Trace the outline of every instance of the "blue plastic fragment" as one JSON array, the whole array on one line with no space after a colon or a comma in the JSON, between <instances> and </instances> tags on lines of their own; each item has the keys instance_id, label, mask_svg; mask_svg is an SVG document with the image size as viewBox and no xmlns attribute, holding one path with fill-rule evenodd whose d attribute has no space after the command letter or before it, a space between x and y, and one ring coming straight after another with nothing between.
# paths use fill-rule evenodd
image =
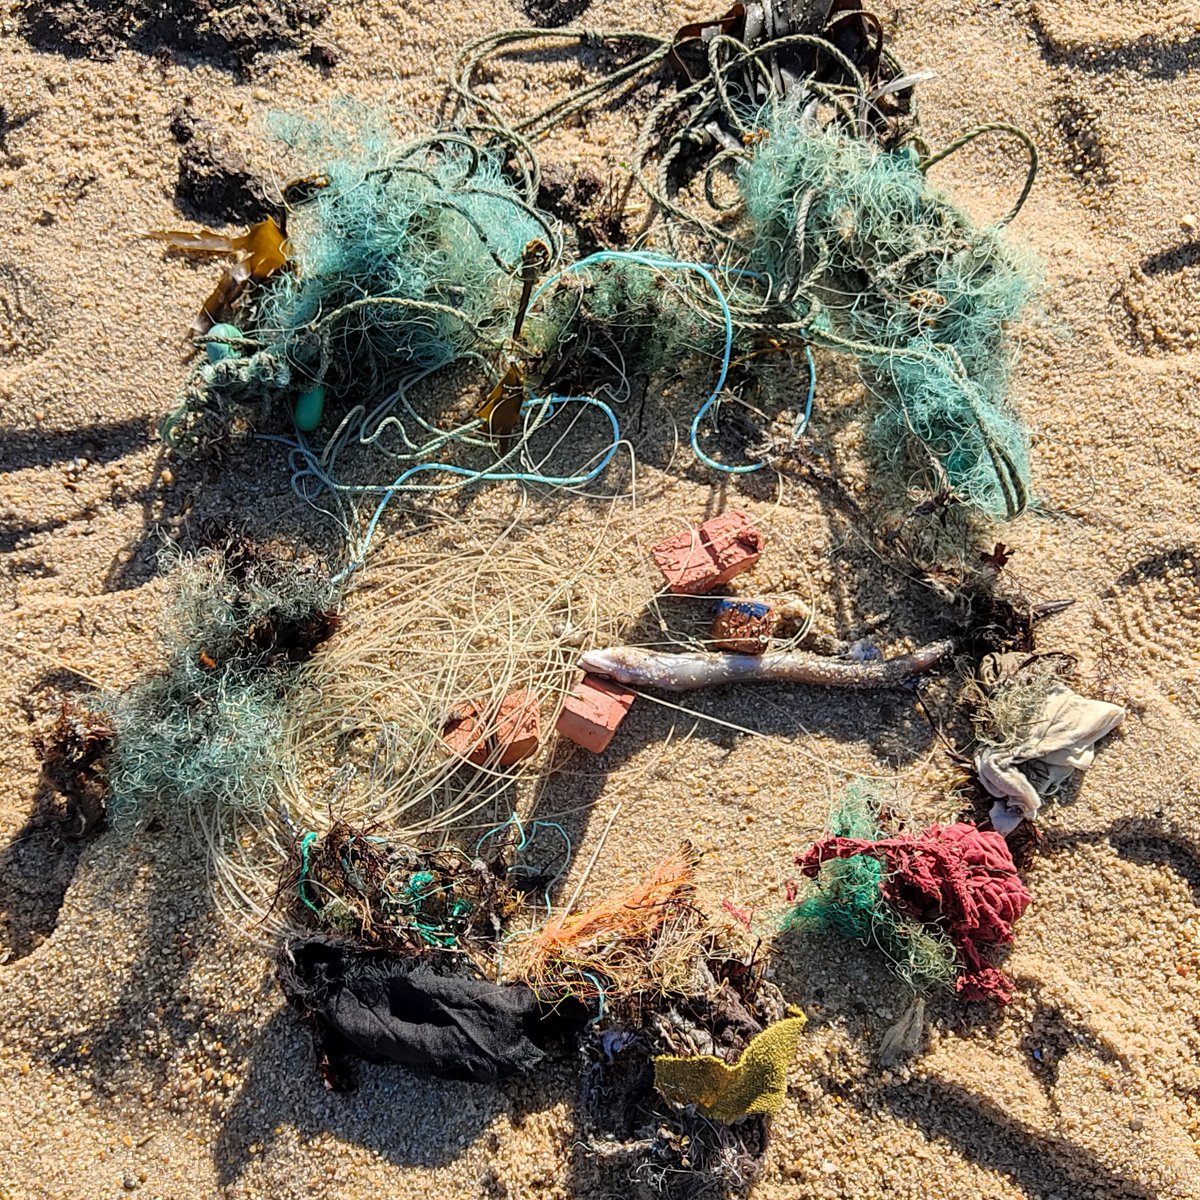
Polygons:
<instances>
[{"instance_id":1,"label":"blue plastic fragment","mask_svg":"<svg viewBox=\"0 0 1200 1200\"><path fill-rule=\"evenodd\" d=\"M759 620L765 619L770 613L771 607L769 603L761 601L732 598L723 598L718 601L717 609L718 615L735 614L744 617Z\"/></svg>"}]
</instances>

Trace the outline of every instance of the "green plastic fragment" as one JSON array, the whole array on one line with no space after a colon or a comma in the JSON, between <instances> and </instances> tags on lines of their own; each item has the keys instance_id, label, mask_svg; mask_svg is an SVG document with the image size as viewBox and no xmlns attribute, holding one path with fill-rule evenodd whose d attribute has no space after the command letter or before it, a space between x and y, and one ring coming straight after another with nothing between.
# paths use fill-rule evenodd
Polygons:
<instances>
[{"instance_id":1,"label":"green plastic fragment","mask_svg":"<svg viewBox=\"0 0 1200 1200\"><path fill-rule=\"evenodd\" d=\"M430 885L433 881L433 873L426 871L415 873L411 878L408 886L408 890L411 896L420 897Z\"/></svg>"},{"instance_id":2,"label":"green plastic fragment","mask_svg":"<svg viewBox=\"0 0 1200 1200\"><path fill-rule=\"evenodd\" d=\"M321 420L326 393L324 384L317 384L299 393L294 412L294 423L301 432L310 432L316 429Z\"/></svg>"},{"instance_id":3,"label":"green plastic fragment","mask_svg":"<svg viewBox=\"0 0 1200 1200\"><path fill-rule=\"evenodd\" d=\"M221 341L210 341L205 345L206 355L209 363L215 363L231 357L240 357L239 350ZM228 339L242 339L244 335L238 327L228 323L219 323L212 326L209 332L209 337Z\"/></svg>"}]
</instances>

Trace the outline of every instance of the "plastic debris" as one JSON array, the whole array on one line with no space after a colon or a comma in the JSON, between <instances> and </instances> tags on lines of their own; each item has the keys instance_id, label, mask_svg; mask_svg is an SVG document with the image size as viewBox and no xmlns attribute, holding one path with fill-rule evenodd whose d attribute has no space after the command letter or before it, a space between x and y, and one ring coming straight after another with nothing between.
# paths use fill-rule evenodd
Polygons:
<instances>
[{"instance_id":1,"label":"plastic debris","mask_svg":"<svg viewBox=\"0 0 1200 1200\"><path fill-rule=\"evenodd\" d=\"M776 620L774 606L764 601L733 599L719 600L710 638L716 648L734 653L760 655L768 649Z\"/></svg>"},{"instance_id":2,"label":"plastic debris","mask_svg":"<svg viewBox=\"0 0 1200 1200\"><path fill-rule=\"evenodd\" d=\"M568 996L607 1005L648 992L659 994L685 987L704 936L704 920L692 904L695 854L687 844L663 858L647 878L585 910L557 915L536 931L516 938L509 944L521 978L548 1004Z\"/></svg>"},{"instance_id":3,"label":"plastic debris","mask_svg":"<svg viewBox=\"0 0 1200 1200\"><path fill-rule=\"evenodd\" d=\"M659 1056L654 1059L655 1086L665 1098L679 1104L693 1104L711 1119L729 1124L751 1114L774 1115L786 1100L787 1071L795 1057L806 1021L804 1015L794 1015L774 1023L753 1038L736 1063L731 1065L716 1056L704 1055L691 1057Z\"/></svg>"},{"instance_id":4,"label":"plastic debris","mask_svg":"<svg viewBox=\"0 0 1200 1200\"><path fill-rule=\"evenodd\" d=\"M517 881L509 879L510 849L504 839L494 845L486 860L449 844L426 850L399 840L389 840L343 821L336 821L322 837L312 830L300 837L291 856L292 869L284 875L274 908L286 899L288 927L353 938L357 946L413 957L450 950L484 962L494 947L497 914L510 911L522 901Z\"/></svg>"},{"instance_id":5,"label":"plastic debris","mask_svg":"<svg viewBox=\"0 0 1200 1200\"><path fill-rule=\"evenodd\" d=\"M655 545L651 552L673 594L697 594L711 591L754 566L764 547L764 538L743 512L731 511L709 520L693 530L684 531Z\"/></svg>"},{"instance_id":6,"label":"plastic debris","mask_svg":"<svg viewBox=\"0 0 1200 1200\"><path fill-rule=\"evenodd\" d=\"M209 332L209 339L206 344L205 351L207 361L212 364L231 358L239 357L239 352L227 342L220 339L241 340L244 336L238 326L225 322L213 324Z\"/></svg>"},{"instance_id":7,"label":"plastic debris","mask_svg":"<svg viewBox=\"0 0 1200 1200\"><path fill-rule=\"evenodd\" d=\"M1021 314L1032 287L1030 272L1014 255L997 227L977 228L963 211L937 191L927 178L928 163L909 147L889 151L851 130L815 120L808 96L765 107L756 122L767 132L742 170L739 180L755 248L751 261L786 293L796 292L793 308L810 338L856 357L877 412L870 432L882 464L898 483L914 467L934 470L929 482L993 518L1011 518L1026 508L1029 492L1029 436L1008 399L1011 343L1007 327ZM822 302L830 294L853 296L852 304ZM1027 136L1009 129L1034 156Z\"/></svg>"},{"instance_id":8,"label":"plastic debris","mask_svg":"<svg viewBox=\"0 0 1200 1200\"><path fill-rule=\"evenodd\" d=\"M914 1054L919 1047L924 1026L925 1006L925 998L918 995L913 998L899 1019L886 1031L881 1043L879 1058L882 1066L888 1067Z\"/></svg>"},{"instance_id":9,"label":"plastic debris","mask_svg":"<svg viewBox=\"0 0 1200 1200\"><path fill-rule=\"evenodd\" d=\"M816 932L832 932L876 948L885 958L889 967L915 995L941 989L953 990L958 971L958 953L943 929L930 927L887 903L880 892L886 865L866 854L844 859L828 859L820 868L808 890L785 920L783 928ZM850 785L828 821L830 835L875 841L888 836L883 815L884 803L861 782Z\"/></svg>"},{"instance_id":10,"label":"plastic debris","mask_svg":"<svg viewBox=\"0 0 1200 1200\"><path fill-rule=\"evenodd\" d=\"M1043 689L1027 677L1027 668L1037 665L1029 656L1016 653L994 656L984 662L982 672L994 698L1027 686L1031 688L1030 704L1020 705L1020 726L1009 743L985 745L976 756L975 765L981 783L990 794L999 798L990 813L993 826L1002 834L1010 834L1023 821L1037 818L1043 796L1055 793L1077 771L1087 770L1095 758L1095 744L1120 725L1127 714L1121 706L1081 696L1060 679L1051 679Z\"/></svg>"},{"instance_id":11,"label":"plastic debris","mask_svg":"<svg viewBox=\"0 0 1200 1200\"><path fill-rule=\"evenodd\" d=\"M955 989L967 999L994 999L1006 1004L1011 998L1010 980L983 959L982 946L1012 942L1014 924L1030 902L1030 895L1019 878L1006 842L997 832L983 831L966 822L946 826L932 825L918 836L906 835L874 841L834 836L816 844L796 861L803 873L814 878L825 861L867 855L878 859L885 869L880 884L881 898L909 916L944 928L959 954L961 967Z\"/></svg>"},{"instance_id":12,"label":"plastic debris","mask_svg":"<svg viewBox=\"0 0 1200 1200\"><path fill-rule=\"evenodd\" d=\"M636 698L636 694L609 681L586 673L565 700L556 722L556 729L559 735L594 753L599 753L606 749Z\"/></svg>"},{"instance_id":13,"label":"plastic debris","mask_svg":"<svg viewBox=\"0 0 1200 1200\"><path fill-rule=\"evenodd\" d=\"M172 603L162 620L168 659L163 670L147 675L102 704L115 736L108 758L109 814L114 824L130 823L154 813L169 823L195 822L211 844L219 827L230 838L237 825L223 819L262 815L284 769L284 731L293 694L301 685L300 666L339 628L339 591L328 575L244 540L179 560Z\"/></svg>"}]
</instances>

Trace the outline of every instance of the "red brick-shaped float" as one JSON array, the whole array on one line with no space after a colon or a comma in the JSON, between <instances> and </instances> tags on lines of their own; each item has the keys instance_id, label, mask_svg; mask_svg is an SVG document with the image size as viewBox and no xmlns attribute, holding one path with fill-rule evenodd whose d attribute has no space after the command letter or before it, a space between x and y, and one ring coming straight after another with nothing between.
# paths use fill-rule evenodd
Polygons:
<instances>
[{"instance_id":1,"label":"red brick-shaped float","mask_svg":"<svg viewBox=\"0 0 1200 1200\"><path fill-rule=\"evenodd\" d=\"M603 751L608 745L636 697L635 693L598 676L585 674L565 702L556 723L557 732L565 738L595 753Z\"/></svg>"},{"instance_id":2,"label":"red brick-shaped float","mask_svg":"<svg viewBox=\"0 0 1200 1200\"><path fill-rule=\"evenodd\" d=\"M540 739L540 711L535 695L526 689L520 689L511 693L503 700L497 713L496 742L499 751L498 766L510 766L536 753Z\"/></svg>"},{"instance_id":3,"label":"red brick-shaped float","mask_svg":"<svg viewBox=\"0 0 1200 1200\"><path fill-rule=\"evenodd\" d=\"M651 552L673 594L702 594L726 583L755 564L762 553L765 539L743 512L730 511L705 522L697 528L683 531L659 543Z\"/></svg>"}]
</instances>

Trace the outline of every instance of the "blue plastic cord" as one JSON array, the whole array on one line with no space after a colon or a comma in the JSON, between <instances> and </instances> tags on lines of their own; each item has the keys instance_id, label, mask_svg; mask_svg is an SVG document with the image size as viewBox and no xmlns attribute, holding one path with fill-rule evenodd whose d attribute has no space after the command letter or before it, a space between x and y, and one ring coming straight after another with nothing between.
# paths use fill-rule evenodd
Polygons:
<instances>
[{"instance_id":1,"label":"blue plastic cord","mask_svg":"<svg viewBox=\"0 0 1200 1200\"><path fill-rule=\"evenodd\" d=\"M589 1021L592 1024L597 1024L603 1019L605 1011L605 993L604 988L599 978L594 974L590 972L581 972L582 976L592 982L597 989L598 997L598 1010L597 1015Z\"/></svg>"},{"instance_id":2,"label":"blue plastic cord","mask_svg":"<svg viewBox=\"0 0 1200 1200\"><path fill-rule=\"evenodd\" d=\"M529 471L476 470L444 462L418 463L402 472L390 485L345 485L336 483L319 465L316 457L303 440L285 443L291 447L293 489L301 498L311 502L312 498L301 489L301 482L306 478L314 479L331 492L364 494L383 492L351 562L332 581L338 585L361 566L384 511L399 490L410 489L434 492L453 490L471 482L517 482L563 487L578 487L594 481L604 472L621 446L619 422L613 410L604 402L591 397L556 396L532 398L523 402L522 411L537 408L542 410L542 416L531 433L550 419L561 406L568 404L583 404L600 410L607 417L612 433L612 440L594 466L588 471L572 476L555 476ZM427 471L455 475L455 481L439 484L412 485L409 480ZM474 422L463 430L478 428L480 423Z\"/></svg>"},{"instance_id":3,"label":"blue plastic cord","mask_svg":"<svg viewBox=\"0 0 1200 1200\"><path fill-rule=\"evenodd\" d=\"M310 831L305 834L300 844L301 862L301 869L298 884L298 892L300 898L306 906L319 915L322 911L307 898L305 887L309 866L309 849L318 837L318 833Z\"/></svg>"},{"instance_id":4,"label":"blue plastic cord","mask_svg":"<svg viewBox=\"0 0 1200 1200\"><path fill-rule=\"evenodd\" d=\"M580 260L545 278L529 298L530 309L549 287L565 276L586 268L590 265L613 261L631 263L657 271L681 271L695 273L705 282L716 298L721 311L724 328L724 348L720 370L714 388L695 414L689 432L690 445L697 458L710 469L727 474L748 474L762 469L766 463L755 463L736 466L721 463L710 457L699 445L699 429L702 422L721 397L731 364L733 345L733 320L726 296L706 264L682 261L645 251L599 251Z\"/></svg>"},{"instance_id":5,"label":"blue plastic cord","mask_svg":"<svg viewBox=\"0 0 1200 1200\"><path fill-rule=\"evenodd\" d=\"M793 439L797 439L805 433L810 421L814 401L816 385L816 364L810 347L806 343L805 352L809 375L809 382L804 413L793 428Z\"/></svg>"},{"instance_id":6,"label":"blue plastic cord","mask_svg":"<svg viewBox=\"0 0 1200 1200\"><path fill-rule=\"evenodd\" d=\"M477 841L475 849L476 856L485 842L512 825L516 827L520 840L514 848L518 852L526 848L539 829L546 828L555 830L563 839L566 849L563 865L548 882L543 894L548 916L553 909L550 890L563 873L570 861L572 850L571 839L561 824L555 822L534 820L527 834L517 813L512 813L506 821L485 832Z\"/></svg>"}]
</instances>

